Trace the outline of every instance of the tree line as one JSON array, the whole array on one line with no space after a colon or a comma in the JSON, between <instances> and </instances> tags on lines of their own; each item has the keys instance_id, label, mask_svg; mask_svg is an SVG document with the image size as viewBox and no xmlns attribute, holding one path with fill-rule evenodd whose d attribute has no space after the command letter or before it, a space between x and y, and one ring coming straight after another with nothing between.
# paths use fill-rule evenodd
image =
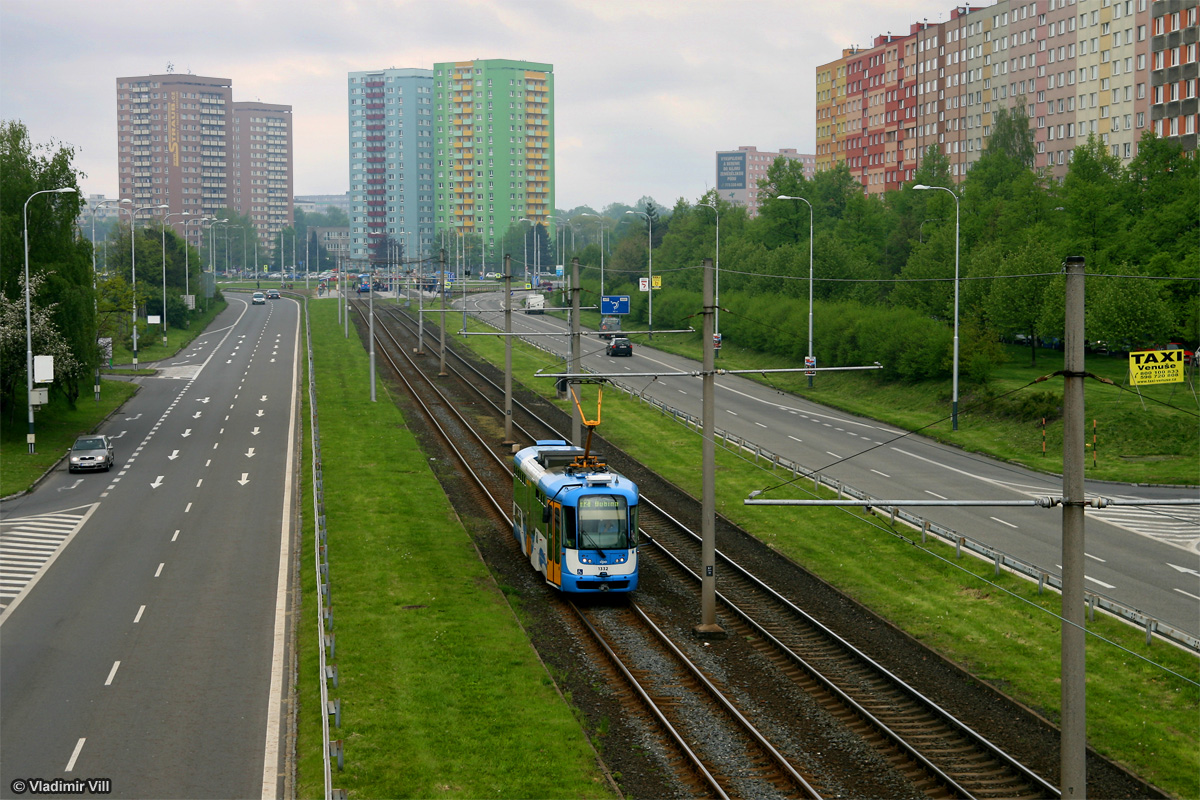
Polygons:
<instances>
[{"instance_id":1,"label":"tree line","mask_svg":"<svg viewBox=\"0 0 1200 800\"><path fill-rule=\"evenodd\" d=\"M806 354L810 256L810 212L807 203L775 197L801 197L811 203L814 345L818 364L827 366L882 362L886 377L910 381L950 374L950 335L954 315L956 227L959 271L960 367L966 380L984 381L1003 355L998 341L1026 342L1035 362L1038 346L1057 346L1063 334L1063 260L1068 256L1085 256L1088 272L1086 338L1096 346L1118 351L1182 340L1194 346L1200 338L1200 160L1148 131L1139 142L1138 155L1124 167L1095 136L1077 149L1062 181L1034 167L1032 130L1020 103L1000 113L981 158L957 186L951 179L948 159L930 147L909 185L881 196L866 196L845 165L806 178L799 163L779 158L758 187L765 200L755 218L710 191L692 204L683 199L654 222L653 267L664 283L653 304L655 329L688 327L700 309L701 259L716 257L716 217L720 220L719 289L721 331L725 339L798 359ZM633 319L647 325L647 294L638 291L637 278L647 276L649 250L644 217L638 215L608 220L616 236L606 254L605 294L630 294ZM599 253L594 244L576 253L586 265L585 288L599 291ZM915 185L946 187L955 193L915 190Z\"/></svg>"}]
</instances>

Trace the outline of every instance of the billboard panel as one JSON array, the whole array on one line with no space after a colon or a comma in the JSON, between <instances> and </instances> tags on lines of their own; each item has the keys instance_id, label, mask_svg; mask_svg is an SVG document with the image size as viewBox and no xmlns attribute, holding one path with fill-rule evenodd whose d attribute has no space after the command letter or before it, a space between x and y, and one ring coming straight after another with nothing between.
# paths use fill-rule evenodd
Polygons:
<instances>
[{"instance_id":1,"label":"billboard panel","mask_svg":"<svg viewBox=\"0 0 1200 800\"><path fill-rule=\"evenodd\" d=\"M746 152L741 152L717 153L717 190L743 190L747 188Z\"/></svg>"}]
</instances>

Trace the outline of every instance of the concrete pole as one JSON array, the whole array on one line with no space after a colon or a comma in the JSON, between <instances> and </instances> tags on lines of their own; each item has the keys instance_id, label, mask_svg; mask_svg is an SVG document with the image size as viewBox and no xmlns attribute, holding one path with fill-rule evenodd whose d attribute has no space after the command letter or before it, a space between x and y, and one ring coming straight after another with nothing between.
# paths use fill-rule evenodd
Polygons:
<instances>
[{"instance_id":1,"label":"concrete pole","mask_svg":"<svg viewBox=\"0 0 1200 800\"><path fill-rule=\"evenodd\" d=\"M344 338L348 339L348 324L349 312L348 303L349 299L348 294L348 284L347 275L343 271L341 284L342 288L342 301L344 305L343 323L344 327ZM257 255L256 260L257 263Z\"/></svg>"},{"instance_id":2,"label":"concrete pole","mask_svg":"<svg viewBox=\"0 0 1200 800\"><path fill-rule=\"evenodd\" d=\"M714 271L712 259L703 259L703 367L702 390L702 545L701 570L702 588L701 605L702 619L694 630L699 637L705 639L723 639L727 633L717 624L715 608L715 445L714 370L715 366L714 329L715 302L714 297Z\"/></svg>"},{"instance_id":3,"label":"concrete pole","mask_svg":"<svg viewBox=\"0 0 1200 800\"><path fill-rule=\"evenodd\" d=\"M376 402L376 386L375 353L374 317L373 306L373 279L370 284L369 297L369 331L368 335L369 343L369 367L370 389L370 398L372 402Z\"/></svg>"},{"instance_id":4,"label":"concrete pole","mask_svg":"<svg viewBox=\"0 0 1200 800\"><path fill-rule=\"evenodd\" d=\"M1062 606L1061 661L1061 797L1065 800L1079 800L1086 796L1086 659L1084 565L1085 531L1084 509L1085 431L1084 388L1084 316L1085 258L1074 256L1066 258L1063 428Z\"/></svg>"},{"instance_id":5,"label":"concrete pole","mask_svg":"<svg viewBox=\"0 0 1200 800\"><path fill-rule=\"evenodd\" d=\"M580 312L580 266L578 257L572 257L571 264L571 363L568 372L582 372L582 366ZM576 447L581 447L583 442L580 409L577 404L572 403L572 442Z\"/></svg>"},{"instance_id":6,"label":"concrete pole","mask_svg":"<svg viewBox=\"0 0 1200 800\"><path fill-rule=\"evenodd\" d=\"M446 252L443 247L440 252L440 264L441 274L439 278L439 294L441 307L440 320L439 347L439 377L447 377L445 365L446 341L446 308L448 295L445 290L446 262Z\"/></svg>"},{"instance_id":7,"label":"concrete pole","mask_svg":"<svg viewBox=\"0 0 1200 800\"><path fill-rule=\"evenodd\" d=\"M508 446L514 443L512 432L512 291L511 257L507 253L504 257L505 307L504 313L505 351L505 376L504 381L505 399L504 444Z\"/></svg>"}]
</instances>

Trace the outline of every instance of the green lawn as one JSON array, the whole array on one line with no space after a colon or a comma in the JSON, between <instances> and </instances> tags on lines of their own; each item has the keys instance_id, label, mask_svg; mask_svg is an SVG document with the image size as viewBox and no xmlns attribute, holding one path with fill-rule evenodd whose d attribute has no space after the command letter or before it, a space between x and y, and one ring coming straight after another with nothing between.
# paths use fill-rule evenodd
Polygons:
<instances>
[{"instance_id":1,"label":"green lawn","mask_svg":"<svg viewBox=\"0 0 1200 800\"><path fill-rule=\"evenodd\" d=\"M137 391L137 385L125 381L101 380L100 402L96 402L91 382L72 410L63 398L55 398L35 414L34 427L37 453L29 454L26 437L28 429L26 407L19 407L14 414L6 407L4 420L0 428L0 498L27 490L33 483L62 457L79 435L92 432L115 410Z\"/></svg>"},{"instance_id":2,"label":"green lawn","mask_svg":"<svg viewBox=\"0 0 1200 800\"><path fill-rule=\"evenodd\" d=\"M367 357L358 338L343 339L333 304L311 304L330 564L340 686L330 694L342 700L342 728L330 734L345 741L345 771L334 776L334 785L354 797L612 797L579 723L559 694L445 496L382 381L377 385L378 403L369 402ZM303 547L301 570L304 609L299 624L300 700L298 797L322 795L316 606L309 459L306 463Z\"/></svg>"},{"instance_id":3,"label":"green lawn","mask_svg":"<svg viewBox=\"0 0 1200 800\"><path fill-rule=\"evenodd\" d=\"M746 507L741 502L751 491L781 482L791 475L771 472L718 447L717 511L965 668L1057 722L1059 715L1060 596L1048 591L1039 597L1036 586L1008 574L992 577L992 565L970 557L955 559L953 548L932 542L921 546L919 533L853 510L821 508ZM1143 633L1100 614L1089 626L1087 715L1089 743L1104 754L1178 797L1200 798L1200 659L1161 642L1146 646ZM605 393L600 435L699 498L700 436L660 412L616 392ZM552 360L545 354L519 342L514 348L514 379L547 396L553 395L553 382L531 377ZM468 344L494 363L503 364L503 341L471 336ZM772 497L811 497L811 483L803 480L787 493L773 492ZM594 398L585 392L583 408L594 408Z\"/></svg>"}]
</instances>

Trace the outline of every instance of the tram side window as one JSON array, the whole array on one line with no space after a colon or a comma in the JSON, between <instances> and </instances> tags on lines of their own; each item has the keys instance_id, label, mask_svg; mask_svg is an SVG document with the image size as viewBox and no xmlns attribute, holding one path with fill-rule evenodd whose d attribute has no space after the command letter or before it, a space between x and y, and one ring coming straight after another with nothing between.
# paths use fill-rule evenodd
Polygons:
<instances>
[{"instance_id":1,"label":"tram side window","mask_svg":"<svg viewBox=\"0 0 1200 800\"><path fill-rule=\"evenodd\" d=\"M579 549L627 549L632 546L629 534L629 515L626 501L624 497L612 495L590 495L580 498L578 515Z\"/></svg>"},{"instance_id":2,"label":"tram side window","mask_svg":"<svg viewBox=\"0 0 1200 800\"><path fill-rule=\"evenodd\" d=\"M577 547L576 540L577 524L576 526L576 513L574 508L569 506L562 507L563 523L563 546L568 549L574 549Z\"/></svg>"}]
</instances>

